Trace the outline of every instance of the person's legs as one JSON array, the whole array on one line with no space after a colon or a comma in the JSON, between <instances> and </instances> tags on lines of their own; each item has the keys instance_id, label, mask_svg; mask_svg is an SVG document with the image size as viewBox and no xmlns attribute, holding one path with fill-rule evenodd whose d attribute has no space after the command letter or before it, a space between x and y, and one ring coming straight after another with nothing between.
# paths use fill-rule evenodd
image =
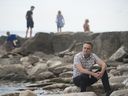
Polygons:
<instances>
[{"instance_id":1,"label":"person's legs","mask_svg":"<svg viewBox=\"0 0 128 96\"><path fill-rule=\"evenodd\" d=\"M81 92L85 92L86 90L87 85L86 85L88 81L87 78L87 76L85 75L81 75L73 79L74 84L79 87L80 87Z\"/></svg>"},{"instance_id":2,"label":"person's legs","mask_svg":"<svg viewBox=\"0 0 128 96\"><path fill-rule=\"evenodd\" d=\"M57 32L59 32L59 23L57 23Z\"/></svg>"},{"instance_id":3,"label":"person's legs","mask_svg":"<svg viewBox=\"0 0 128 96\"><path fill-rule=\"evenodd\" d=\"M27 28L26 33L26 35L25 37L26 39L28 34L29 28Z\"/></svg>"},{"instance_id":4,"label":"person's legs","mask_svg":"<svg viewBox=\"0 0 128 96\"><path fill-rule=\"evenodd\" d=\"M90 86L96 82L98 81L98 79L92 76L90 77L89 78L88 86Z\"/></svg>"},{"instance_id":5,"label":"person's legs","mask_svg":"<svg viewBox=\"0 0 128 96\"><path fill-rule=\"evenodd\" d=\"M80 87L80 76L76 76L78 77L73 78L73 83L78 87Z\"/></svg>"},{"instance_id":6,"label":"person's legs","mask_svg":"<svg viewBox=\"0 0 128 96\"><path fill-rule=\"evenodd\" d=\"M107 91L111 90L108 78L108 75L106 71L105 71L103 76L102 79L101 77L102 81L105 91Z\"/></svg>"},{"instance_id":7,"label":"person's legs","mask_svg":"<svg viewBox=\"0 0 128 96\"><path fill-rule=\"evenodd\" d=\"M61 26L59 22L57 24L57 32L61 32Z\"/></svg>"},{"instance_id":8,"label":"person's legs","mask_svg":"<svg viewBox=\"0 0 128 96\"><path fill-rule=\"evenodd\" d=\"M60 28L58 28L58 32L60 32Z\"/></svg>"},{"instance_id":9,"label":"person's legs","mask_svg":"<svg viewBox=\"0 0 128 96\"><path fill-rule=\"evenodd\" d=\"M31 20L27 20L27 27L26 34L26 38L27 38L29 31L30 28L30 39L32 36L32 29L34 26L34 22Z\"/></svg>"},{"instance_id":10,"label":"person's legs","mask_svg":"<svg viewBox=\"0 0 128 96\"><path fill-rule=\"evenodd\" d=\"M109 96L112 91L109 83L108 76L107 72L105 70L103 77L101 78L102 80L102 84L103 82L104 89L106 93L106 96Z\"/></svg>"},{"instance_id":11,"label":"person's legs","mask_svg":"<svg viewBox=\"0 0 128 96\"><path fill-rule=\"evenodd\" d=\"M57 25L57 32L59 32L59 27Z\"/></svg>"},{"instance_id":12,"label":"person's legs","mask_svg":"<svg viewBox=\"0 0 128 96\"><path fill-rule=\"evenodd\" d=\"M32 36L32 28L34 27L34 23L31 19L30 24L30 39Z\"/></svg>"},{"instance_id":13,"label":"person's legs","mask_svg":"<svg viewBox=\"0 0 128 96\"><path fill-rule=\"evenodd\" d=\"M88 75L84 74L81 74L80 77L80 84L81 92L85 92L87 87L87 85L89 81Z\"/></svg>"},{"instance_id":14,"label":"person's legs","mask_svg":"<svg viewBox=\"0 0 128 96\"><path fill-rule=\"evenodd\" d=\"M79 87L80 87L81 91L81 92L85 92L87 87L88 86L89 86L96 82L98 80L96 78L92 77L90 79L89 75L85 74L81 74L81 75L73 79L74 84Z\"/></svg>"},{"instance_id":15,"label":"person's legs","mask_svg":"<svg viewBox=\"0 0 128 96\"><path fill-rule=\"evenodd\" d=\"M61 31L61 26L60 28L60 33Z\"/></svg>"},{"instance_id":16,"label":"person's legs","mask_svg":"<svg viewBox=\"0 0 128 96\"><path fill-rule=\"evenodd\" d=\"M30 28L30 39L32 36L32 28Z\"/></svg>"},{"instance_id":17,"label":"person's legs","mask_svg":"<svg viewBox=\"0 0 128 96\"><path fill-rule=\"evenodd\" d=\"M30 21L28 19L27 22L27 27L26 34L25 38L27 38L29 30L30 25Z\"/></svg>"}]
</instances>

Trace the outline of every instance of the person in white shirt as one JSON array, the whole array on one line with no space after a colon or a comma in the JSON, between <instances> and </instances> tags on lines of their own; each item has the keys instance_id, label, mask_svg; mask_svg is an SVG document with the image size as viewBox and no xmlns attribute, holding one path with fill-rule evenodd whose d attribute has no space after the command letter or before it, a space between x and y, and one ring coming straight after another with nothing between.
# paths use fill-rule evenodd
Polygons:
<instances>
[{"instance_id":1,"label":"person in white shirt","mask_svg":"<svg viewBox=\"0 0 128 96\"><path fill-rule=\"evenodd\" d=\"M80 87L81 91L81 92L85 92L87 87L98 81L100 79L101 79L106 93L106 96L110 96L111 92L112 92L110 86L108 78L108 75L106 71L106 67L107 67L106 65L96 54L92 53L93 45L91 42L86 42L83 44L83 48L82 51L78 53L74 56L73 71L73 81L76 86ZM99 70L95 72L94 72L91 70L92 68L95 64L98 64L100 70Z\"/></svg>"}]
</instances>

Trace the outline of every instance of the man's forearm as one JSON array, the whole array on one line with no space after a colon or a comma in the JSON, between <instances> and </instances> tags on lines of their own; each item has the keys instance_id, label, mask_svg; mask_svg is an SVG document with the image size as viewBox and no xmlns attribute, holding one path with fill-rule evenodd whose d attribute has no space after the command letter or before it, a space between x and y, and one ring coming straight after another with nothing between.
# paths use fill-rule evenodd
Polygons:
<instances>
[{"instance_id":1,"label":"man's forearm","mask_svg":"<svg viewBox=\"0 0 128 96\"><path fill-rule=\"evenodd\" d=\"M104 73L106 69L106 67L107 67L105 63L103 64L102 64L101 68L101 72Z\"/></svg>"},{"instance_id":2,"label":"man's forearm","mask_svg":"<svg viewBox=\"0 0 128 96\"><path fill-rule=\"evenodd\" d=\"M89 69L85 69L84 68L83 73L90 75L92 75L93 77L94 73L94 72L87 70Z\"/></svg>"}]
</instances>

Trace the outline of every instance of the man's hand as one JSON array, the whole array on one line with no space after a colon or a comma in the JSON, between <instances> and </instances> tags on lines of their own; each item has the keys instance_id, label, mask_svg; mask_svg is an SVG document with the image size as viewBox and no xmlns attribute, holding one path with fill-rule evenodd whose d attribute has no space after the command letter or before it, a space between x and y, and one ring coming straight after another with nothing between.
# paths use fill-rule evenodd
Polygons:
<instances>
[{"instance_id":1,"label":"man's hand","mask_svg":"<svg viewBox=\"0 0 128 96\"><path fill-rule=\"evenodd\" d=\"M99 79L103 76L101 72L96 72L98 73L93 73L93 76L98 79Z\"/></svg>"},{"instance_id":2,"label":"man's hand","mask_svg":"<svg viewBox=\"0 0 128 96\"><path fill-rule=\"evenodd\" d=\"M98 73L100 78L102 78L102 77L104 73L102 72L96 72Z\"/></svg>"}]
</instances>

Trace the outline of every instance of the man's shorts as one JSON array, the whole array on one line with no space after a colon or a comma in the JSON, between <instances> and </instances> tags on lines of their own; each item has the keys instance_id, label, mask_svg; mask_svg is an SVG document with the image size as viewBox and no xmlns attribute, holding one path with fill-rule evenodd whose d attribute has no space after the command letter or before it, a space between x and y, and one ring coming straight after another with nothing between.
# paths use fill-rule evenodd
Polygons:
<instances>
[{"instance_id":1,"label":"man's shorts","mask_svg":"<svg viewBox=\"0 0 128 96\"><path fill-rule=\"evenodd\" d=\"M27 28L30 28L28 27L33 28L34 26L34 22L31 20L27 20Z\"/></svg>"}]
</instances>

